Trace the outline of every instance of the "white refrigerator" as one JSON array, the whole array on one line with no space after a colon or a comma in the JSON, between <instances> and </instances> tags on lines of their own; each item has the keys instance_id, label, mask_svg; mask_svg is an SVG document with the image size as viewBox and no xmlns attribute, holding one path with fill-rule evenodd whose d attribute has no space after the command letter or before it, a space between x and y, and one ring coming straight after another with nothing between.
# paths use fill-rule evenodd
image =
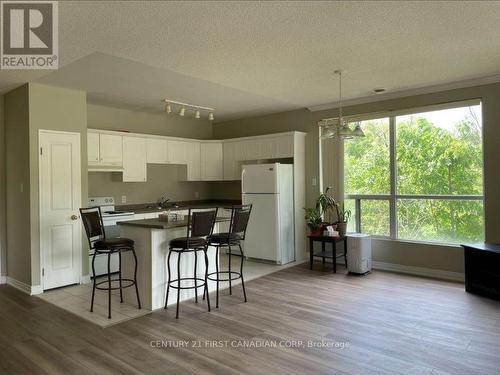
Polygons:
<instances>
[{"instance_id":1,"label":"white refrigerator","mask_svg":"<svg viewBox=\"0 0 500 375\"><path fill-rule=\"evenodd\" d=\"M272 164L244 165L242 172L242 204L252 204L252 210L248 226L244 247L245 257L257 259L283 264L295 261L295 239L293 176L293 165L289 164L272 163Z\"/></svg>"}]
</instances>

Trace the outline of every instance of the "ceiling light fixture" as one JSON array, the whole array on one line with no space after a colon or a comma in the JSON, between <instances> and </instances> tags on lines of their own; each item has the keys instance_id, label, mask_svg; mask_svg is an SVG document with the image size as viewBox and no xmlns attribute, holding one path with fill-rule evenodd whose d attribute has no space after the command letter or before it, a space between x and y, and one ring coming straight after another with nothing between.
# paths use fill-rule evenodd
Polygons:
<instances>
[{"instance_id":1,"label":"ceiling light fixture","mask_svg":"<svg viewBox=\"0 0 500 375\"><path fill-rule=\"evenodd\" d=\"M172 113L172 109L170 103L167 102L165 106L165 112L168 114Z\"/></svg>"},{"instance_id":2,"label":"ceiling light fixture","mask_svg":"<svg viewBox=\"0 0 500 375\"><path fill-rule=\"evenodd\" d=\"M337 137L342 140L351 139L355 137L361 137L366 136L362 130L359 122L357 122L354 129L351 129L347 120L343 117L342 108L342 70L335 70L334 73L339 76L339 114L337 118L323 119L317 123L321 129L321 138L325 139Z\"/></svg>"},{"instance_id":3,"label":"ceiling light fixture","mask_svg":"<svg viewBox=\"0 0 500 375\"><path fill-rule=\"evenodd\" d=\"M172 106L180 107L178 114L182 117L186 116L186 111L191 109L194 110L194 118L199 119L202 117L201 112L208 112L208 120L213 121L214 119L214 115L215 109L211 107L207 107L198 105L181 102L169 99L164 99L162 100L165 104L165 113L172 113Z\"/></svg>"}]
</instances>

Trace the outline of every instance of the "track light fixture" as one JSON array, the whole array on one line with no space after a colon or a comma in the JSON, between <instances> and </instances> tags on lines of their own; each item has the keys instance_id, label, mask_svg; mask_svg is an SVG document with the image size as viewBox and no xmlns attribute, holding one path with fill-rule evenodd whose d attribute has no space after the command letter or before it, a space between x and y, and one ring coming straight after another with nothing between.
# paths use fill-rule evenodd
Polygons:
<instances>
[{"instance_id":1,"label":"track light fixture","mask_svg":"<svg viewBox=\"0 0 500 375\"><path fill-rule=\"evenodd\" d=\"M213 121L215 117L214 115L215 109L210 107L206 107L192 104L176 101L168 99L163 99L163 102L165 102L165 112L168 114L173 113L172 106L180 107L178 114L183 118L186 114L186 110L193 109L194 111L194 118L199 119L201 118L201 112L208 112L208 120Z\"/></svg>"}]
</instances>

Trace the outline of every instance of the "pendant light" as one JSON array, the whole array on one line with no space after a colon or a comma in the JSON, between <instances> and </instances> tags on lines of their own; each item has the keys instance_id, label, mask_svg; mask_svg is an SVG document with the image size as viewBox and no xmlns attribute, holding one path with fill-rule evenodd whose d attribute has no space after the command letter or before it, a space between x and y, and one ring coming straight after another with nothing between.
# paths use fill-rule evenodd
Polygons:
<instances>
[{"instance_id":1,"label":"pendant light","mask_svg":"<svg viewBox=\"0 0 500 375\"><path fill-rule=\"evenodd\" d=\"M365 137L365 135L362 129L361 128L361 124L359 121L355 123L355 127L352 131L352 135L355 137Z\"/></svg>"}]
</instances>

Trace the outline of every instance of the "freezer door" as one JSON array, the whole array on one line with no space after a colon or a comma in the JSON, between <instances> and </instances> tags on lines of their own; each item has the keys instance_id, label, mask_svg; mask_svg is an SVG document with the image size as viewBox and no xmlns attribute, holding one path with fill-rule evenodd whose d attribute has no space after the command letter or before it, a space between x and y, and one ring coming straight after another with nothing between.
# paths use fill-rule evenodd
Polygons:
<instances>
[{"instance_id":1,"label":"freezer door","mask_svg":"<svg viewBox=\"0 0 500 375\"><path fill-rule=\"evenodd\" d=\"M243 204L252 204L252 210L247 230L244 248L245 256L251 258L262 259L276 262L281 260L279 241L280 230L279 229L279 212L278 208L279 202L277 194L242 194Z\"/></svg>"},{"instance_id":2,"label":"freezer door","mask_svg":"<svg viewBox=\"0 0 500 375\"><path fill-rule=\"evenodd\" d=\"M279 193L279 162L274 164L244 165L242 173L242 193L270 194Z\"/></svg>"}]
</instances>

